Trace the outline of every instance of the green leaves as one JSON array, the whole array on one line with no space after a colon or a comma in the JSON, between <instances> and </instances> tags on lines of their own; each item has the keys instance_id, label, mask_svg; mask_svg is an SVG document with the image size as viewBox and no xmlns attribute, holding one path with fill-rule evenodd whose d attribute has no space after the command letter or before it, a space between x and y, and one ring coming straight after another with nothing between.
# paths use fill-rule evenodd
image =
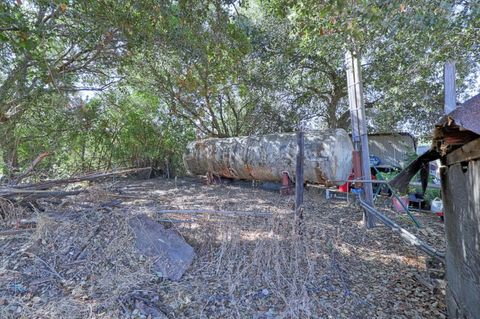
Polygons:
<instances>
[{"instance_id":1,"label":"green leaves","mask_svg":"<svg viewBox=\"0 0 480 319\"><path fill-rule=\"evenodd\" d=\"M281 0L236 2L183 0L179 1L135 0L61 1L34 0L17 6L13 0L0 2L0 120L9 122L15 134L23 139L19 146L22 160L28 162L29 155L45 148L62 149L66 169L78 169L75 163L82 163L82 169L176 158L179 164L181 150L186 141L195 137L244 135L292 130L306 123L312 128L350 127L343 53L348 49L361 52L367 110L370 116L371 130L379 131L408 129L417 134L424 134L440 114L442 102L442 67L445 60L456 59L460 93L469 92L479 56L478 49L480 8L471 4L459 5L445 0L425 1L395 0L391 1ZM46 133L46 139L28 138ZM85 102L84 88L92 100Z\"/></svg>"},{"instance_id":2,"label":"green leaves","mask_svg":"<svg viewBox=\"0 0 480 319\"><path fill-rule=\"evenodd\" d=\"M444 61L452 59L457 61L459 82L477 69L474 61L478 61L478 22L480 18L478 6L467 4L459 6L449 1L330 1L321 1L305 0L292 2L287 0L275 0L264 4L273 12L290 23L292 32L300 41L299 48L306 61L316 64L320 63L326 67L340 68L337 78L341 78L343 71L343 53L348 49L361 54L363 67L366 102L373 117L371 129L379 131L398 129L411 129L414 133L423 134L431 128L442 108L442 81L441 74ZM316 70L308 67L306 73L302 72L304 78L297 87L302 93L300 101L315 100L324 105L318 117L334 119L327 125L334 125L345 115L338 111L344 108L345 99L338 99L336 105L332 104L332 89L335 83L321 68ZM472 40L473 30L477 24L476 40ZM298 70L304 70L303 63L297 65Z\"/></svg>"}]
</instances>

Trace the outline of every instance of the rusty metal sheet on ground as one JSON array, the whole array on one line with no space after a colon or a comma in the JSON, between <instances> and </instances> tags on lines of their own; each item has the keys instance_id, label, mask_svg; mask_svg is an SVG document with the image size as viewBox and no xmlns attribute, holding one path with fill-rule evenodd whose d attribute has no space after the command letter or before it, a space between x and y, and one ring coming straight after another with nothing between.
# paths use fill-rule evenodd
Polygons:
<instances>
[{"instance_id":1,"label":"rusty metal sheet on ground","mask_svg":"<svg viewBox=\"0 0 480 319\"><path fill-rule=\"evenodd\" d=\"M194 250L176 231L166 228L145 215L140 215L134 217L129 220L129 225L133 229L135 236L135 246L138 251L145 256L155 258L154 269L159 276L173 280L179 280L191 264L194 256Z\"/></svg>"}]
</instances>

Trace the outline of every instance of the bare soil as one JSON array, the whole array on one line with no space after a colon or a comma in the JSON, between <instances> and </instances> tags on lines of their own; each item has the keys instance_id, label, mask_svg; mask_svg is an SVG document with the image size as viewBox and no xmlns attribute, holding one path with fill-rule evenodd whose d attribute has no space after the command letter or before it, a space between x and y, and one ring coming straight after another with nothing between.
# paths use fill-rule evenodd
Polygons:
<instances>
[{"instance_id":1,"label":"bare soil","mask_svg":"<svg viewBox=\"0 0 480 319\"><path fill-rule=\"evenodd\" d=\"M89 187L89 193L61 200L42 200L33 212L4 203L10 211L2 222L1 230L9 229L21 218L35 219L36 227L34 231L0 237L0 318L335 318L445 318L444 289L435 284L443 275L443 267L408 245L383 225L367 231L362 226L362 211L355 204L340 200L326 200L322 190L311 189L305 193L303 234L298 236L298 224L293 213L293 197L253 188L248 182L207 186L197 179L184 178L176 180L155 179L147 180L110 180L94 185L81 184L75 187ZM191 266L180 280L176 282L161 278L152 269L153 260L140 255L134 248L134 237L127 220L136 214L146 214L168 227L177 230L195 250L196 255ZM419 231L405 215L395 213L384 206L386 214L440 250L444 250L443 225L434 214L416 214L423 226ZM259 216L228 216L209 214L158 214L161 209L201 209L273 213L271 217Z\"/></svg>"}]
</instances>

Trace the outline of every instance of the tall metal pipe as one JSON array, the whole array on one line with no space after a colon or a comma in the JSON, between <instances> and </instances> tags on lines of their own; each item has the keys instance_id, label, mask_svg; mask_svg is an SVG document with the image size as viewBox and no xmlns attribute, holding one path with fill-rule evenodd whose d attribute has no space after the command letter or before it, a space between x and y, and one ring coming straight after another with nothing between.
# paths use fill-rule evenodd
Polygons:
<instances>
[{"instance_id":1,"label":"tall metal pipe","mask_svg":"<svg viewBox=\"0 0 480 319\"><path fill-rule=\"evenodd\" d=\"M354 53L347 51L345 56L346 60L347 74L347 81L349 96L349 102L352 118L352 134L355 144L355 150L358 151L359 145L361 149L360 156L361 154L362 176L364 180L371 180L370 162L367 131L363 92L361 70L358 58ZM373 189L371 183L362 183L365 196L365 201L369 204L373 205ZM375 226L375 217L367 211L364 212L364 221L366 228L371 228ZM356 171L354 175L358 175Z\"/></svg>"},{"instance_id":2,"label":"tall metal pipe","mask_svg":"<svg viewBox=\"0 0 480 319\"><path fill-rule=\"evenodd\" d=\"M297 150L297 142L296 133L283 133L258 136L227 138L211 138L192 142L188 145L183 157L186 169L193 175L204 175L210 172L222 177L237 179L269 181L281 181L284 171L288 171L290 177L295 180L295 169ZM350 138L344 129L332 129L330 130L310 132L304 134L304 182L319 183L325 184L334 181L330 184L339 184L339 181L347 179L351 171L353 146Z\"/></svg>"}]
</instances>

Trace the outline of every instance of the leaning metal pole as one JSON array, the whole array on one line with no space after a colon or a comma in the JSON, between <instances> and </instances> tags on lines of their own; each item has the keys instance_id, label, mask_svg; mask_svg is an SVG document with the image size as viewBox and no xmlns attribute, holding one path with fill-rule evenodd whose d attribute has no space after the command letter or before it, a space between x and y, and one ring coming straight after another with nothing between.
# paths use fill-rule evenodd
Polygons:
<instances>
[{"instance_id":1,"label":"leaning metal pole","mask_svg":"<svg viewBox=\"0 0 480 319\"><path fill-rule=\"evenodd\" d=\"M354 148L357 153L360 149L361 156L362 178L366 182L363 182L363 187L366 203L373 206L373 194L372 183L367 181L371 180L370 163L366 122L365 110L363 98L363 91L361 73L359 62L356 54L349 51L347 51L345 56L347 77L348 93L352 127L352 139L354 144ZM375 216L369 211L365 209L363 217L365 228L373 228L375 225Z\"/></svg>"},{"instance_id":2,"label":"leaning metal pole","mask_svg":"<svg viewBox=\"0 0 480 319\"><path fill-rule=\"evenodd\" d=\"M358 197L360 205L363 209L368 211L372 214L375 215L378 220L383 223L393 231L397 233L409 244L415 247L429 255L444 263L445 263L445 253L437 250L429 245L413 234L409 232L405 229L401 227L392 220L377 210L373 207L362 200L360 196Z\"/></svg>"}]
</instances>

